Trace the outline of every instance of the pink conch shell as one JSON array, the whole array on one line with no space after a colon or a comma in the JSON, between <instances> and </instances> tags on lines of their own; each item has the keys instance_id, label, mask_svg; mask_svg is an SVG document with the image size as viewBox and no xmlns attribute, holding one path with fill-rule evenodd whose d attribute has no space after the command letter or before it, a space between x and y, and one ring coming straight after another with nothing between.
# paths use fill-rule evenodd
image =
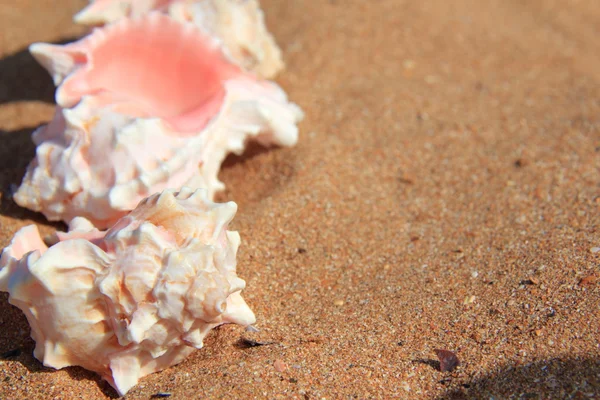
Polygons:
<instances>
[{"instance_id":1,"label":"pink conch shell","mask_svg":"<svg viewBox=\"0 0 600 400\"><path fill-rule=\"evenodd\" d=\"M285 93L274 83L258 81L227 62L218 51L216 44L191 25L179 24L157 12L138 20L125 20L96 31L89 37L65 46L34 44L31 49L35 57L49 70L57 85L57 111L53 121L35 132L33 138L38 147L21 185L14 198L19 205L44 213L48 219L69 221L78 216L84 217L100 228L109 226L133 208L144 197L167 188L186 186L207 189L211 197L225 186L217 178L220 165L229 152L241 154L250 137L265 145L293 146L297 141L298 131L296 124L302 117L301 109L287 101Z\"/></svg>"},{"instance_id":2,"label":"pink conch shell","mask_svg":"<svg viewBox=\"0 0 600 400\"><path fill-rule=\"evenodd\" d=\"M262 77L272 78L284 67L280 50L266 28L263 13L257 0L95 0L87 7L77 14L74 18L76 22L89 25L100 25L114 22L125 17L138 17L152 11L161 11L180 22L191 22L222 42L230 55L238 65Z\"/></svg>"},{"instance_id":3,"label":"pink conch shell","mask_svg":"<svg viewBox=\"0 0 600 400\"><path fill-rule=\"evenodd\" d=\"M246 283L236 275L236 254L240 241L238 233L225 230L236 212L236 203L215 204L208 201L206 191L183 188L180 192L166 191L143 200L137 208L106 232L95 230L87 220L80 218L73 220L69 233L58 234L58 243L48 248L41 239L36 226L32 225L19 230L0 258L0 290L10 292L9 301L26 314L36 345L34 355L46 365L58 369L73 365L78 365L98 373L123 395L144 376L179 363L194 350L202 347L204 338L212 328L225 323L234 323L246 326L255 322L255 317L239 293Z\"/></svg>"}]
</instances>

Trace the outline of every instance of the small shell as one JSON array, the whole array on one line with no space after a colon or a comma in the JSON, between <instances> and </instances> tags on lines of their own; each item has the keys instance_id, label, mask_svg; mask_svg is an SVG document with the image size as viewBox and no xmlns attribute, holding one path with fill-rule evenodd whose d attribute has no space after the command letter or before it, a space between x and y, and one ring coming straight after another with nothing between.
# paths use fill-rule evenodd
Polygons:
<instances>
[{"instance_id":1,"label":"small shell","mask_svg":"<svg viewBox=\"0 0 600 400\"><path fill-rule=\"evenodd\" d=\"M157 12L138 20L125 20L96 31L88 37L66 46L38 44L32 46L32 53L50 72L57 84L57 110L54 120L34 133L33 140L39 147L14 198L19 205L44 213L48 219L69 221L78 216L85 217L99 228L106 228L135 207L142 198L170 187L207 188L210 197L225 187L217 178L221 163L229 152L242 153L248 140L253 137L263 145L294 146L298 133L296 124L302 117L301 109L287 101L285 93L274 83L257 81L229 63L218 50L216 43L192 26L179 24ZM159 62L151 62L156 53L164 56Z\"/></svg>"},{"instance_id":2,"label":"small shell","mask_svg":"<svg viewBox=\"0 0 600 400\"><path fill-rule=\"evenodd\" d=\"M263 13L257 0L102 0L95 0L73 18L78 23L89 25L100 25L114 22L126 17L138 17L153 11L160 11L166 13L178 22L190 22L221 41L237 64L263 78L270 78L276 75L284 66L281 53L271 34L267 31Z\"/></svg>"},{"instance_id":3,"label":"small shell","mask_svg":"<svg viewBox=\"0 0 600 400\"><path fill-rule=\"evenodd\" d=\"M145 199L137 208L106 232L95 231L86 220L79 218L73 221L70 232L57 235L59 242L49 248L43 243L36 227L32 225L21 229L3 253L0 262L0 290L10 292L10 303L20 308L27 316L36 345L34 355L47 366L57 368L78 365L98 373L123 395L145 375L164 369L180 362L195 349L202 347L204 338L212 328L225 323L234 323L246 326L255 322L255 317L240 295L246 283L236 275L236 253L240 242L239 234L225 230L236 212L236 203L214 204L207 200L206 191L184 188L179 192L168 190Z\"/></svg>"}]
</instances>

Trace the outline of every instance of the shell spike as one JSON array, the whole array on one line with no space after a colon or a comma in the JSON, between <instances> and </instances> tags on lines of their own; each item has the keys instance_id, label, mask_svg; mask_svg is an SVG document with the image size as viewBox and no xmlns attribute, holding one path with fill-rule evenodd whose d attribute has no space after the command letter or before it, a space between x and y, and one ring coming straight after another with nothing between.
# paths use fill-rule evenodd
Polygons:
<instances>
[{"instance_id":1,"label":"shell spike","mask_svg":"<svg viewBox=\"0 0 600 400\"><path fill-rule=\"evenodd\" d=\"M72 71L84 55L74 50L70 49L66 46L56 45L44 43L35 43L29 46L30 53L50 74L56 86L60 85L68 74Z\"/></svg>"},{"instance_id":2,"label":"shell spike","mask_svg":"<svg viewBox=\"0 0 600 400\"><path fill-rule=\"evenodd\" d=\"M247 304L241 296L239 292L235 292L229 296L227 303L227 307L223 317L224 322L238 324L242 326L246 326L254 324L257 321L253 313L250 309Z\"/></svg>"},{"instance_id":3,"label":"shell spike","mask_svg":"<svg viewBox=\"0 0 600 400\"><path fill-rule=\"evenodd\" d=\"M111 381L114 382L113 386L118 392L120 396L124 396L132 387L136 385L139 379L141 371L140 363L137 354L126 354L118 355L111 360L110 365L110 369L112 373L112 377Z\"/></svg>"}]
</instances>

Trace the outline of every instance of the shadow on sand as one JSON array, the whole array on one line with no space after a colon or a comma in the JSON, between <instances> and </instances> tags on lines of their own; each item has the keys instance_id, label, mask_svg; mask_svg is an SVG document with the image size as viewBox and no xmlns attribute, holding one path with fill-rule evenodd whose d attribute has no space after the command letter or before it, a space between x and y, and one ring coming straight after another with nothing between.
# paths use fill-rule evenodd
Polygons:
<instances>
[{"instance_id":1,"label":"shadow on sand","mask_svg":"<svg viewBox=\"0 0 600 400\"><path fill-rule=\"evenodd\" d=\"M505 366L495 373L491 373L473 381L461 384L448 381L450 387L447 392L437 399L459 400L476 398L497 399L574 399L600 398L600 359L594 358L554 358L520 366Z\"/></svg>"},{"instance_id":2,"label":"shadow on sand","mask_svg":"<svg viewBox=\"0 0 600 400\"><path fill-rule=\"evenodd\" d=\"M54 103L54 94L55 88L52 79L47 72L33 57L29 52L27 47L0 59L0 75L2 78L0 82L0 104L21 101L41 101L49 103ZM54 43L57 44L65 44L78 39L76 38L68 38Z\"/></svg>"},{"instance_id":3,"label":"shadow on sand","mask_svg":"<svg viewBox=\"0 0 600 400\"><path fill-rule=\"evenodd\" d=\"M11 131L0 129L0 187L2 194L0 201L0 214L19 219L29 219L41 224L48 224L47 220L40 214L22 208L15 204L12 198L12 192L15 186L19 185L28 164L35 154L35 147L30 138L31 134L37 127L31 126L26 128ZM55 88L52 80L47 71L33 58L27 47L0 59L0 104L23 101L40 101L48 103L54 103L54 94ZM55 43L64 44L78 39L76 38L66 38ZM55 226L62 226L60 223Z\"/></svg>"},{"instance_id":4,"label":"shadow on sand","mask_svg":"<svg viewBox=\"0 0 600 400\"><path fill-rule=\"evenodd\" d=\"M12 131L8 131L0 130L0 142L3 144L0 147L0 189L1 193L0 202L0 214L6 216L17 219L28 219L40 224L50 225L63 230L65 226L61 223L51 223L47 221L43 215L18 206L14 201L12 197L13 192L21 182L26 170L28 164L35 155L35 146L31 140L31 134L37 127L30 127Z\"/></svg>"}]
</instances>

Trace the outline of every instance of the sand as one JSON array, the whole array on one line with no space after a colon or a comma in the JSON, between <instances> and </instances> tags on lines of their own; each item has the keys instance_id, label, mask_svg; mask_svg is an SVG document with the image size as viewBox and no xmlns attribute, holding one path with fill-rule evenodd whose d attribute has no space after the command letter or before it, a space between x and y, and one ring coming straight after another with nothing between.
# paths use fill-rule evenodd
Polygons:
<instances>
[{"instance_id":1,"label":"sand","mask_svg":"<svg viewBox=\"0 0 600 400\"><path fill-rule=\"evenodd\" d=\"M219 199L236 201L240 207L233 225L242 235L237 272L248 282L244 295L258 317L260 333L251 335L237 326L223 326L210 334L205 346L181 364L145 378L125 398L146 399L170 392L172 399L211 398L295 398L299 399L374 398L582 398L600 396L600 281L600 254L591 250L600 246L600 8L597 0L432 0L424 2L404 0L262 0L269 26L283 50L288 69L276 79L306 112L298 145L290 149L253 149L246 156L228 159L221 175L229 189ZM85 0L1 0L0 5L0 246L5 246L19 227L36 222L45 234L64 227L16 206L9 197L12 184L18 184L35 149L28 138L32 130L52 117L53 84L25 50L32 41L69 41L84 31L69 21ZM74 367L55 372L34 359L26 318L0 296L0 399L99 399L116 397L116 393L93 373ZM440 372L434 348L454 351L462 364L452 372ZM274 344L247 348L239 340L244 337Z\"/></svg>"}]
</instances>

